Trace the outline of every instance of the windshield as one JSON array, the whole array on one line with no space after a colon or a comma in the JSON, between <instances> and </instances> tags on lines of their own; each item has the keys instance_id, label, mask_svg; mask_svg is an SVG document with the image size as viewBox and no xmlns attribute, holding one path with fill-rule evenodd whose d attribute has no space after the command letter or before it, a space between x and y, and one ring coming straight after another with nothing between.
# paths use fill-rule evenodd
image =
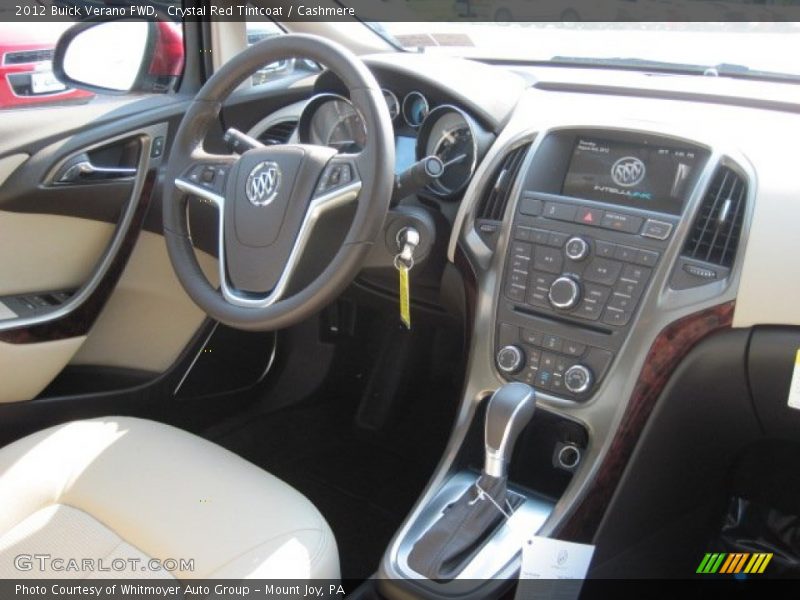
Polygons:
<instances>
[{"instance_id":1,"label":"windshield","mask_svg":"<svg viewBox=\"0 0 800 600\"><path fill-rule=\"evenodd\" d=\"M666 23L575 22L569 23L475 22L383 22L370 24L377 32L396 45L406 50L430 53L446 53L460 56L496 60L542 62L562 64L623 67L738 76L790 79L800 78L800 63L797 59L797 52L800 47L800 23L755 22L703 23L670 22Z\"/></svg>"}]
</instances>

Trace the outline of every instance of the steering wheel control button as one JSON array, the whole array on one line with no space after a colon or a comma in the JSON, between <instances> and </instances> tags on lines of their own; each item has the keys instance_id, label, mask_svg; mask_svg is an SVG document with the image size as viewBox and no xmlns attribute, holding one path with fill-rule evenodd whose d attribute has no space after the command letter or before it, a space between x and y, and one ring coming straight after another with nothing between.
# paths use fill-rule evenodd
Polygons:
<instances>
[{"instance_id":1,"label":"steering wheel control button","mask_svg":"<svg viewBox=\"0 0 800 600\"><path fill-rule=\"evenodd\" d=\"M574 394L580 394L589 390L593 382L593 376L591 371L585 365L577 364L568 368L564 374L564 384L567 390Z\"/></svg>"},{"instance_id":2,"label":"steering wheel control button","mask_svg":"<svg viewBox=\"0 0 800 600\"><path fill-rule=\"evenodd\" d=\"M641 233L641 236L659 240L666 240L670 235L673 227L672 224L652 219L648 219L645 223L644 227Z\"/></svg>"},{"instance_id":3,"label":"steering wheel control button","mask_svg":"<svg viewBox=\"0 0 800 600\"><path fill-rule=\"evenodd\" d=\"M565 253L568 258L574 261L582 261L590 254L590 248L588 242L580 237L572 237L566 242Z\"/></svg>"},{"instance_id":4,"label":"steering wheel control button","mask_svg":"<svg viewBox=\"0 0 800 600\"><path fill-rule=\"evenodd\" d=\"M568 310L574 308L580 300L581 292L579 284L571 277L567 276L563 276L556 279L551 286L548 295L551 305L559 310Z\"/></svg>"},{"instance_id":5,"label":"steering wheel control button","mask_svg":"<svg viewBox=\"0 0 800 600\"><path fill-rule=\"evenodd\" d=\"M346 185L353 181L353 174L352 167L346 163L337 162L327 166L323 172L317 190L317 194L324 193Z\"/></svg>"},{"instance_id":6,"label":"steering wheel control button","mask_svg":"<svg viewBox=\"0 0 800 600\"><path fill-rule=\"evenodd\" d=\"M496 360L499 369L505 373L512 374L516 373L523 367L525 360L523 352L519 347L513 345L509 345L500 349L497 354Z\"/></svg>"}]
</instances>

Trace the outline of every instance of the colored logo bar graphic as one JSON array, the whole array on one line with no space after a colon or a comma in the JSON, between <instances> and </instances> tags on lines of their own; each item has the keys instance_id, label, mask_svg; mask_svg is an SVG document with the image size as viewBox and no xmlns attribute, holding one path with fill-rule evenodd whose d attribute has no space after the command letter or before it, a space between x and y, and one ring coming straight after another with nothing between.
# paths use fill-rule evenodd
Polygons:
<instances>
[{"instance_id":1,"label":"colored logo bar graphic","mask_svg":"<svg viewBox=\"0 0 800 600\"><path fill-rule=\"evenodd\" d=\"M752 574L762 574L773 557L773 553L706 553L696 571L699 574L737 574L741 573Z\"/></svg>"}]
</instances>

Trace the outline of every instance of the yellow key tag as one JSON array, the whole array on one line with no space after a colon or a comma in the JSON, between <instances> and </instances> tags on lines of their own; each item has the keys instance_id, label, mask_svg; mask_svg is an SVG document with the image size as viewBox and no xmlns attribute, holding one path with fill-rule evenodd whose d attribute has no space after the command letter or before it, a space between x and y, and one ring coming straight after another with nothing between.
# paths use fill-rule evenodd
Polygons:
<instances>
[{"instance_id":1,"label":"yellow key tag","mask_svg":"<svg viewBox=\"0 0 800 600\"><path fill-rule=\"evenodd\" d=\"M401 320L407 329L410 329L411 323L410 307L409 274L409 268L404 264L398 264L399 280L399 293L400 315Z\"/></svg>"}]
</instances>

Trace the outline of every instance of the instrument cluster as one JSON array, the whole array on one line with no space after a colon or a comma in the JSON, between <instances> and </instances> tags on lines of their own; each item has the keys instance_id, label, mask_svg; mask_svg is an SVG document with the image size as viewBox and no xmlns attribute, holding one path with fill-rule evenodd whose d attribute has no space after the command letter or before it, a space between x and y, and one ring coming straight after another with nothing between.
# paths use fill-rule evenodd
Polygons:
<instances>
[{"instance_id":1,"label":"instrument cluster","mask_svg":"<svg viewBox=\"0 0 800 600\"><path fill-rule=\"evenodd\" d=\"M427 192L444 199L454 199L465 189L475 171L478 158L478 138L479 127L471 116L456 106L445 104L434 106L422 92L414 90L407 93L400 99L393 91L383 88L382 93L395 129L396 151L396 172L400 173L418 160L435 154L444 164L444 173L427 188ZM342 153L358 153L365 147L369 134L361 117L349 99L339 94L323 93L312 98L305 107L299 121L298 134L300 142L331 147Z\"/></svg>"}]
</instances>

